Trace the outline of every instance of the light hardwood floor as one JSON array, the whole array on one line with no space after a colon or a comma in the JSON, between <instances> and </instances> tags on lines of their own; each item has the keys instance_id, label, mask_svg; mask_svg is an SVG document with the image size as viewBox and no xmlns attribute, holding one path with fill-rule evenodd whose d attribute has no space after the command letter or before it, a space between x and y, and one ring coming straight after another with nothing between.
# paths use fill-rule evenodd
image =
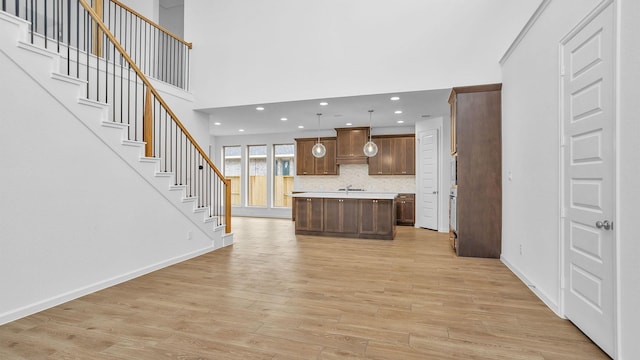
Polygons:
<instances>
[{"instance_id":1,"label":"light hardwood floor","mask_svg":"<svg viewBox=\"0 0 640 360\"><path fill-rule=\"evenodd\" d=\"M609 359L604 353L568 321L558 318L497 259L456 258L449 248L447 235L410 227L399 227L396 240L392 241L295 236L292 222L288 220L234 218L234 245L84 297L0 327L0 359L391 359L445 359L563 360Z\"/></svg>"}]
</instances>

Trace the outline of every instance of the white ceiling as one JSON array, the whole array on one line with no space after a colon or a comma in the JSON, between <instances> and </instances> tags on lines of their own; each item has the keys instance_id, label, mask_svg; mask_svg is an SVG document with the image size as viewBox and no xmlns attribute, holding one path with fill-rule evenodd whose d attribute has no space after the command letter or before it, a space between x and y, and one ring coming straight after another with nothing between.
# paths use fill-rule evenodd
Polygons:
<instances>
[{"instance_id":1,"label":"white ceiling","mask_svg":"<svg viewBox=\"0 0 640 360\"><path fill-rule=\"evenodd\" d=\"M347 127L346 123L350 122L354 126L369 126L369 109L373 110L371 123L373 128L413 126L417 120L440 116L448 116L449 112L448 97L451 89L434 90L357 96L353 97L328 98L265 104L258 104L210 109L204 111L210 114L210 131L212 135L218 136L296 132L302 132L312 130L318 130L318 113L322 114L320 118L320 129L329 129ZM393 96L401 97L396 101L389 100ZM321 106L319 102L328 102L327 106ZM255 110L258 106L264 107L263 111ZM398 110L402 110L403 114L394 114ZM298 129L301 124L305 129ZM217 121L221 125L213 125ZM287 121L281 121L284 116ZM245 129L244 133L238 130ZM402 124L397 122L403 120Z\"/></svg>"},{"instance_id":2,"label":"white ceiling","mask_svg":"<svg viewBox=\"0 0 640 360\"><path fill-rule=\"evenodd\" d=\"M281 73L285 75L284 83L297 85L298 82L285 77L290 75L287 68L277 61L273 62L266 61L255 64L252 61L254 55L269 59L273 56L280 59L270 46L274 44L282 46L287 45L282 42L275 43L266 39L264 45L250 36L238 38L253 45L262 45L254 52L243 52L244 47L226 46L224 42L218 44L228 52L242 54L250 56L223 58L220 63L229 66L238 62L251 65L252 74L236 73L243 87L238 87L236 83L229 83L229 79L220 79L220 91L235 94L242 93L248 101L239 103L248 105L202 108L197 110L210 114L210 133L214 136L227 136L257 134L301 132L305 132L345 127L348 121L355 126L369 126L369 109L373 109L372 124L374 131L383 127L413 127L418 120L440 116L449 117L448 97L451 89L442 86L478 85L453 80L442 82L432 82L432 77L414 76L422 86L413 86L402 92L343 97L351 92L338 93L333 97L298 100L315 96L331 88L326 83L320 84L317 91L308 91L304 88L290 86L283 92L289 96L268 96L280 90L275 74ZM496 68L500 57L540 3L540 0L529 0L515 3L510 0L489 0L477 1L458 0L445 7L438 17L434 17L434 12L427 12L425 18L427 29L446 29L445 33L438 31L424 32L425 23L406 23L390 22L385 26L407 30L406 35L399 39L418 37L421 48L428 47L434 50L431 57L450 62L435 62L434 73L446 79L450 76L457 79L464 78L465 72L472 72L476 63L484 64L482 54L489 52L495 59ZM373 84L396 84L388 78L396 74L404 74L382 60L381 68L390 69L385 72L383 77L372 78ZM348 36L354 42L359 44L361 33L356 25L352 34L347 26L341 26L342 31L337 38ZM399 58L429 67L429 63L424 58L412 56L411 48L406 50ZM356 76L352 78L349 73L340 75L332 84L329 77L330 85L347 79L366 88L371 84ZM286 100L287 97L293 101L262 103L252 103L258 99ZM452 60L456 60L455 74L450 74L451 69L440 68L449 64ZM260 22L256 27L264 32L274 24ZM434 0L427 8L443 9L442 2ZM369 21L375 24L385 19L383 14L378 14L378 18ZM349 69L356 71L351 67L332 66L327 68L340 70ZM300 40L295 36L285 37L299 45ZM430 83L436 90L408 91L422 88L428 90ZM347 2L355 7L362 6L363 2ZM458 34L452 41L447 30ZM391 96L400 96L400 101L390 101ZM244 98L236 96L224 99L231 100ZM397 110L404 111L400 116L393 113ZM322 113L319 127L317 113ZM319 106L322 101L328 102L328 106ZM350 60L338 57L336 62ZM443 48L435 45L444 43L448 45ZM201 82L209 83L212 79L206 78ZM259 106L264 107L263 112L255 109ZM300 74L299 68L297 72L292 70L291 74ZM281 30L288 34L286 25ZM404 124L398 124L397 120L403 120ZM421 4L423 0L412 0ZM469 51L461 51L460 46ZM280 121L284 116L288 121ZM377 91L385 87L377 87ZM288 91L291 87L296 91ZM304 126L304 130L297 127Z\"/></svg>"}]
</instances>

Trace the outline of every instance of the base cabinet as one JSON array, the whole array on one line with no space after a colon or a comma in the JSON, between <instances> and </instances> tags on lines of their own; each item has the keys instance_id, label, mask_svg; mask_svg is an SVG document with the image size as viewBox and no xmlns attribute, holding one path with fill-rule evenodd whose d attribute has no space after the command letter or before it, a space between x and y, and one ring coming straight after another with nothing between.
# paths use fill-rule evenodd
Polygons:
<instances>
[{"instance_id":1,"label":"base cabinet","mask_svg":"<svg viewBox=\"0 0 640 360\"><path fill-rule=\"evenodd\" d=\"M396 210L397 224L411 226L415 224L415 194L399 194L396 203Z\"/></svg>"},{"instance_id":2,"label":"base cabinet","mask_svg":"<svg viewBox=\"0 0 640 360\"><path fill-rule=\"evenodd\" d=\"M323 214L323 199L319 198L297 198L295 202L296 204L296 222L295 226L296 230L313 231L323 231L323 218L315 215L319 213Z\"/></svg>"},{"instance_id":3,"label":"base cabinet","mask_svg":"<svg viewBox=\"0 0 640 360\"><path fill-rule=\"evenodd\" d=\"M309 235L391 240L396 236L396 218L395 199L372 199L295 197L295 205L296 218L295 223L295 234L300 235Z\"/></svg>"},{"instance_id":4,"label":"base cabinet","mask_svg":"<svg viewBox=\"0 0 640 360\"><path fill-rule=\"evenodd\" d=\"M358 211L357 204L358 200L354 199L324 199L324 232L330 233L347 234L356 234L358 231Z\"/></svg>"},{"instance_id":5,"label":"base cabinet","mask_svg":"<svg viewBox=\"0 0 640 360\"><path fill-rule=\"evenodd\" d=\"M395 231L396 218L393 200L368 200L359 200L359 206L360 220L359 233L364 235L379 236L383 236L393 234Z\"/></svg>"}]
</instances>

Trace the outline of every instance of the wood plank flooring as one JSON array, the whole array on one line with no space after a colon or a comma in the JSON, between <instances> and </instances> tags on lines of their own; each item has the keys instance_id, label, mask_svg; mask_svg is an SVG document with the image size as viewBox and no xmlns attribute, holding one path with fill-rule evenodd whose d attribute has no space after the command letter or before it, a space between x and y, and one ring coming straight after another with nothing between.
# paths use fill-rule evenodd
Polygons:
<instances>
[{"instance_id":1,"label":"wood plank flooring","mask_svg":"<svg viewBox=\"0 0 640 360\"><path fill-rule=\"evenodd\" d=\"M497 259L456 258L449 248L447 234L401 226L395 241L345 239L294 235L293 223L288 220L234 218L234 245L84 297L0 327L0 359L372 359L435 359L444 360L475 359L534 360L609 359L604 353L568 321L558 318Z\"/></svg>"}]
</instances>

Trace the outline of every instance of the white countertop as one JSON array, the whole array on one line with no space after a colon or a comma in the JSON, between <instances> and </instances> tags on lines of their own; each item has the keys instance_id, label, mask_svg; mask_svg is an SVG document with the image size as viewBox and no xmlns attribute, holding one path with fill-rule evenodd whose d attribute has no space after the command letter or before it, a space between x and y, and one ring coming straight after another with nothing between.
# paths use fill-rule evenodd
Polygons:
<instances>
[{"instance_id":1,"label":"white countertop","mask_svg":"<svg viewBox=\"0 0 640 360\"><path fill-rule=\"evenodd\" d=\"M365 199L393 199L398 196L398 193L379 192L359 191L349 191L348 194L343 191L336 191L334 192L307 192L292 194L291 197L318 198L342 198Z\"/></svg>"}]
</instances>

